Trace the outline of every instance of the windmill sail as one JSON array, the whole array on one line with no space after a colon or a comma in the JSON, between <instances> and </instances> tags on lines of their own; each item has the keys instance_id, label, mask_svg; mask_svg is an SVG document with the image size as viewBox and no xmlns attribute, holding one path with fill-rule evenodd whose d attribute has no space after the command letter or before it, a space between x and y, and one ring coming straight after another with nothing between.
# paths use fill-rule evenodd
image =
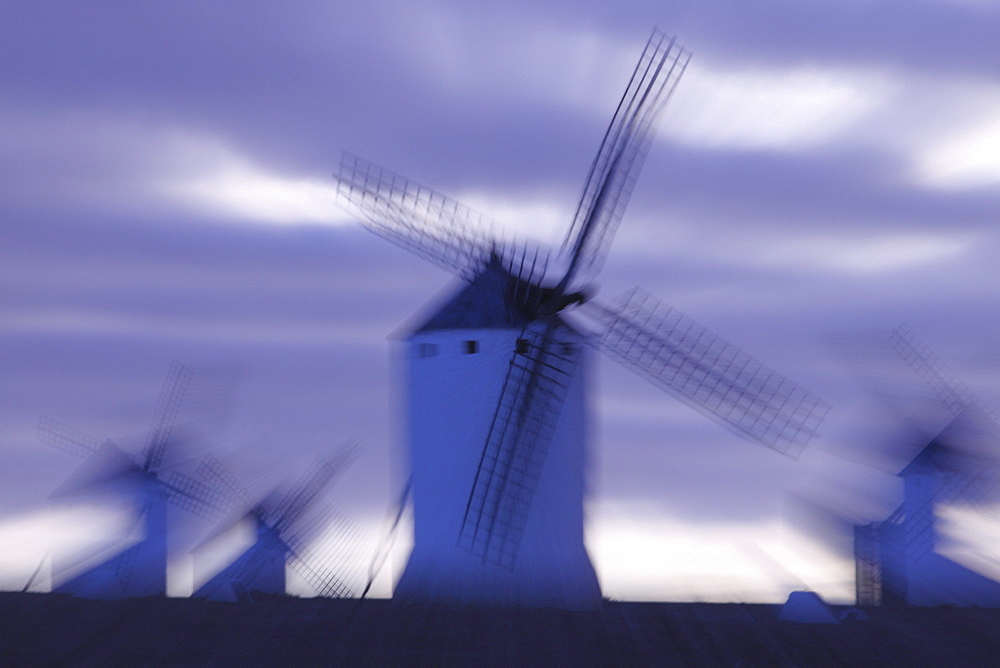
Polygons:
<instances>
[{"instance_id":1,"label":"windmill sail","mask_svg":"<svg viewBox=\"0 0 1000 668\"><path fill-rule=\"evenodd\" d=\"M606 354L738 434L793 457L797 456L808 441L813 438L829 407L821 400L795 383L767 367L739 348L641 290L636 289L623 297L615 307L599 307L603 330L598 342Z\"/></svg>"},{"instance_id":2,"label":"windmill sail","mask_svg":"<svg viewBox=\"0 0 1000 668\"><path fill-rule=\"evenodd\" d=\"M651 133L673 91L687 67L692 53L659 31L654 31L639 60L589 171L581 198L564 244L571 254L571 266L564 281L569 282L577 272L596 273L601 268L612 238L624 213L652 138Z\"/></svg>"},{"instance_id":3,"label":"windmill sail","mask_svg":"<svg viewBox=\"0 0 1000 668\"><path fill-rule=\"evenodd\" d=\"M40 440L52 446L80 457L86 457L93 454L101 445L100 440L76 428L43 415L39 421L37 434Z\"/></svg>"},{"instance_id":4,"label":"windmill sail","mask_svg":"<svg viewBox=\"0 0 1000 668\"><path fill-rule=\"evenodd\" d=\"M554 330L561 325L552 317L541 332L523 330L519 338L521 349L515 351L483 452L463 521L459 542L462 547L482 557L484 561L512 568L550 440L575 368L578 352L572 346L555 341Z\"/></svg>"},{"instance_id":5,"label":"windmill sail","mask_svg":"<svg viewBox=\"0 0 1000 668\"><path fill-rule=\"evenodd\" d=\"M144 451L144 460L143 468L147 471L154 470L160 467L166 447L185 393L192 376L192 372L175 360L170 366L167 378L158 401Z\"/></svg>"},{"instance_id":6,"label":"windmill sail","mask_svg":"<svg viewBox=\"0 0 1000 668\"><path fill-rule=\"evenodd\" d=\"M497 225L488 217L452 199L364 159L344 152L337 178L337 193L364 214L366 227L375 234L457 275L469 277L468 272L477 267L500 243L491 236Z\"/></svg>"}]
</instances>

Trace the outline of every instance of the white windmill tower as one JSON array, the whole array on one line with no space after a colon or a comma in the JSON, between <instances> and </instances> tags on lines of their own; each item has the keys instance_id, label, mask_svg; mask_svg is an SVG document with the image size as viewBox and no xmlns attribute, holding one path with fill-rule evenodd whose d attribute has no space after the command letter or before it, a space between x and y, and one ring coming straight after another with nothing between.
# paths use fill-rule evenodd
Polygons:
<instances>
[{"instance_id":1,"label":"white windmill tower","mask_svg":"<svg viewBox=\"0 0 1000 668\"><path fill-rule=\"evenodd\" d=\"M493 226L485 217L454 201L369 162L345 154L338 177L338 193L362 213L370 230L465 279L467 285L407 336L407 414L414 520L414 547L393 595L409 599L578 608L599 604L599 587L583 541L583 504L588 446L587 401L589 346L593 345L737 433L794 456L812 436L826 409L819 400L680 314L635 291L611 308L590 302L587 287L602 264L636 180L655 123L688 62L690 52L655 30L640 58L591 167L561 258L562 270L549 278L546 254L492 237ZM564 313L576 306L596 323L596 332L569 321Z\"/></svg>"},{"instance_id":2,"label":"white windmill tower","mask_svg":"<svg viewBox=\"0 0 1000 668\"><path fill-rule=\"evenodd\" d=\"M918 432L932 431L917 443L917 453L898 474L903 483L903 503L884 520L854 527L857 601L862 605L976 605L1000 607L1000 584L956 562L939 552L938 509L944 505L976 505L991 499L996 490L1000 468L997 449L998 430L979 401L955 377L942 362L910 329L901 326L892 332L885 343L912 372L925 382L933 397L932 404L919 406L920 415L908 415ZM906 401L896 401L898 390L888 386L879 393L907 414ZM877 368L883 365L877 363L866 366Z\"/></svg>"},{"instance_id":3,"label":"white windmill tower","mask_svg":"<svg viewBox=\"0 0 1000 668\"><path fill-rule=\"evenodd\" d=\"M208 544L239 522L248 519L252 523L254 535L253 543L226 567L204 583L194 592L193 596L222 601L251 600L255 594L282 595L286 593L286 565L290 565L320 596L348 597L352 592L342 577L343 568L335 563L341 554L319 554L309 545L318 532L328 533L333 530L339 542L348 542L355 537L358 528L330 508L321 511L310 520L305 515L315 508L322 493L359 455L358 446L344 447L331 461L320 460L290 489L279 498L275 493L256 503L247 503L249 496L244 487L217 460L207 459L199 469L199 473L209 486L222 491L242 504L244 509L235 520L224 523L194 551Z\"/></svg>"},{"instance_id":4,"label":"white windmill tower","mask_svg":"<svg viewBox=\"0 0 1000 668\"><path fill-rule=\"evenodd\" d=\"M77 429L45 417L39 422L39 437L50 444L87 459L53 494L53 498L97 492L122 495L129 499L134 515L133 537L138 539L128 547L71 577L59 582L60 573L75 565L61 563L55 558L53 565L54 591L89 598L117 598L166 595L167 546L167 500L189 510L205 513L209 508L210 489L175 470L169 482L164 479L162 467L166 450L171 440L174 423L192 372L175 361L171 366L157 405L141 458L136 458L120 449L111 441L100 441Z\"/></svg>"}]
</instances>

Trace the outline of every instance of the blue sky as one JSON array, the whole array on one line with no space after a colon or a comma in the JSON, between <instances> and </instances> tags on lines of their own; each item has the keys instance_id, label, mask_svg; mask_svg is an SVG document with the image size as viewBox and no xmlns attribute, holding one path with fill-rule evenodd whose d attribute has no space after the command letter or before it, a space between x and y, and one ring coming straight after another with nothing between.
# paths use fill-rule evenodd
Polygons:
<instances>
[{"instance_id":1,"label":"blue sky","mask_svg":"<svg viewBox=\"0 0 1000 668\"><path fill-rule=\"evenodd\" d=\"M607 298L638 284L818 394L833 406L820 437L797 463L741 440L612 363L601 363L594 400L597 422L589 539L606 592L618 597L773 599L791 585L849 594L850 568L787 524L789 494L851 488L848 504L874 516L894 507L892 478L867 464L901 429L821 342L826 335L910 325L990 407L1000 399L1000 355L996 349L1000 175L1000 5L989 0L941 0L741 3L717 2L527 3L166 2L6 3L0 9L0 297L0 531L24 547L3 563L4 586L20 586L44 551L46 497L78 463L35 438L39 414L127 443L146 429L171 358L196 368L238 368L243 380L228 424L213 446L256 479L295 475L318 454L355 435L368 449L333 495L373 536L405 474L400 448L398 344L392 335L452 281L445 273L366 233L334 201L331 177L345 148L486 212L518 234L557 244L568 223L598 141L652 26L676 35L695 55L665 114L599 284Z\"/></svg>"}]
</instances>

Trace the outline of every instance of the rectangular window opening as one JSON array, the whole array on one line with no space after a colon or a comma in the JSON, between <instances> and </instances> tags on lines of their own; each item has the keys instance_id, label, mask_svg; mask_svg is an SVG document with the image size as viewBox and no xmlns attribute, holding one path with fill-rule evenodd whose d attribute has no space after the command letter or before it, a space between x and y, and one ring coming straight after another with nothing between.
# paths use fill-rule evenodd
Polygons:
<instances>
[{"instance_id":1,"label":"rectangular window opening","mask_svg":"<svg viewBox=\"0 0 1000 668\"><path fill-rule=\"evenodd\" d=\"M529 343L528 339L518 339L517 342L515 352L518 354L527 354L529 349Z\"/></svg>"},{"instance_id":2,"label":"rectangular window opening","mask_svg":"<svg viewBox=\"0 0 1000 668\"><path fill-rule=\"evenodd\" d=\"M466 340L464 343L464 350L465 354L474 354L478 352L478 341L472 340Z\"/></svg>"}]
</instances>

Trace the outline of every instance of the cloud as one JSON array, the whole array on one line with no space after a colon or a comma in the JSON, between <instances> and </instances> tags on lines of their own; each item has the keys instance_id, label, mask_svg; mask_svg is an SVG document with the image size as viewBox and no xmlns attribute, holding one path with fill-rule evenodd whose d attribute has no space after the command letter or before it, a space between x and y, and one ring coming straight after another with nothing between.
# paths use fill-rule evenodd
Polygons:
<instances>
[{"instance_id":1,"label":"cloud","mask_svg":"<svg viewBox=\"0 0 1000 668\"><path fill-rule=\"evenodd\" d=\"M780 601L791 590L809 588L834 601L850 601L853 595L853 564L775 523L729 524L710 526L692 524L685 518L671 517L639 504L607 503L595 509L588 528L588 544L606 596L628 600L685 600L767 602ZM670 572L671 578L665 581L660 574Z\"/></svg>"},{"instance_id":2,"label":"cloud","mask_svg":"<svg viewBox=\"0 0 1000 668\"><path fill-rule=\"evenodd\" d=\"M806 267L825 267L833 270L871 274L961 258L973 246L973 238L947 234L937 235L901 234L864 239L814 239L790 242L773 248L764 254L764 260L779 263L790 262Z\"/></svg>"},{"instance_id":3,"label":"cloud","mask_svg":"<svg viewBox=\"0 0 1000 668\"><path fill-rule=\"evenodd\" d=\"M963 128L924 150L917 160L915 177L921 182L932 187L950 190L959 190L1000 185L1000 89L996 90L998 105L996 114L967 128Z\"/></svg>"},{"instance_id":4,"label":"cloud","mask_svg":"<svg viewBox=\"0 0 1000 668\"><path fill-rule=\"evenodd\" d=\"M679 142L715 149L743 149L800 150L814 144L835 139L847 127L891 98L893 91L893 80L883 73L800 66L789 69L775 67L765 68L726 69L701 65L695 59L688 69L668 112L663 134Z\"/></svg>"},{"instance_id":5,"label":"cloud","mask_svg":"<svg viewBox=\"0 0 1000 668\"><path fill-rule=\"evenodd\" d=\"M210 137L173 133L161 150L170 155L170 162L179 165L178 173L161 176L147 187L153 193L168 197L183 206L237 220L281 224L298 224L319 223L336 225L355 224L355 219L338 204L332 176L324 179L299 176L287 176L271 172L219 141Z\"/></svg>"}]
</instances>

